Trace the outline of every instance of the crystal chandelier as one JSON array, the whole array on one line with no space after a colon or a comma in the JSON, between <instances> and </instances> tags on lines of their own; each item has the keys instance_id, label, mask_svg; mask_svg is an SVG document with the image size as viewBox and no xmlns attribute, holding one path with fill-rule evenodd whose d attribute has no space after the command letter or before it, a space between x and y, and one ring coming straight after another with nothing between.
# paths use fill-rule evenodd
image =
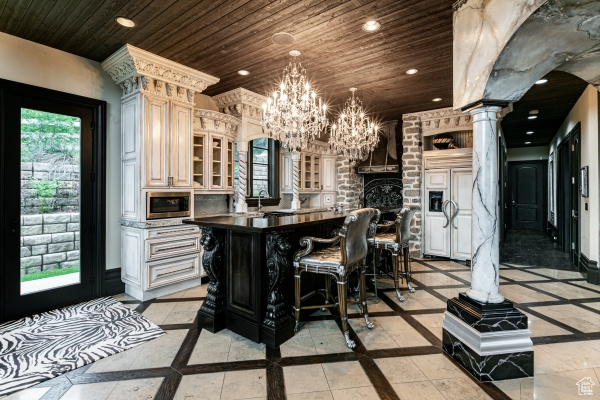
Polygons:
<instances>
[{"instance_id":1,"label":"crystal chandelier","mask_svg":"<svg viewBox=\"0 0 600 400\"><path fill-rule=\"evenodd\" d=\"M369 120L363 109L362 102L354 96L355 88L350 88L352 95L345 103L344 108L336 123L331 126L331 132L329 142L330 146L339 154L344 155L349 159L352 166L356 166L361 159L368 153L373 151L379 140L378 125Z\"/></svg>"},{"instance_id":2,"label":"crystal chandelier","mask_svg":"<svg viewBox=\"0 0 600 400\"><path fill-rule=\"evenodd\" d=\"M308 141L320 136L321 131L328 125L326 112L328 108L322 102L321 98L317 98L315 91L311 89L306 77L306 71L299 62L295 63L295 57L299 56L301 52L293 50L289 53L294 59L284 70L284 75L278 91L274 91L263 105L263 117L260 124L266 128L272 137L279 140L285 148L293 152L299 152L307 147Z\"/></svg>"}]
</instances>

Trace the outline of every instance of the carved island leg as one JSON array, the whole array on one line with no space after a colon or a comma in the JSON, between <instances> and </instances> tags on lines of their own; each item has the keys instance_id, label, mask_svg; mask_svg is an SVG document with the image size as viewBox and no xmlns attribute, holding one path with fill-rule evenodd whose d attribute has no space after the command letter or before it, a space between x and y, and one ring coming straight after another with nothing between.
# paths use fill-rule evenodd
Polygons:
<instances>
[{"instance_id":1,"label":"carved island leg","mask_svg":"<svg viewBox=\"0 0 600 400\"><path fill-rule=\"evenodd\" d=\"M208 276L209 282L206 299L198 312L198 326L213 333L217 332L225 328L225 284L223 280L225 237L225 231L220 229L208 228L202 228L202 236L200 242L203 247L204 252L202 256L202 265Z\"/></svg>"},{"instance_id":2,"label":"carved island leg","mask_svg":"<svg viewBox=\"0 0 600 400\"><path fill-rule=\"evenodd\" d=\"M288 238L288 231L283 231L279 232L271 232L266 234L266 248L267 260L266 265L268 281L267 304L266 314L262 326L262 341L270 347L276 347L293 336L294 332L293 318L289 312L290 308L286 300L286 294L291 265L290 258L287 254L291 248Z\"/></svg>"}]
</instances>

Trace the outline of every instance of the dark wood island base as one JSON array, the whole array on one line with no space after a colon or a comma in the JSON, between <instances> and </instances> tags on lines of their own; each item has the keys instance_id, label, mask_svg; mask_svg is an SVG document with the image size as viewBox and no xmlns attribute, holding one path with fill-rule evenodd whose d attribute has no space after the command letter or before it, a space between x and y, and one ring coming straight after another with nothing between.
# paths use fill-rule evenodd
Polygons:
<instances>
[{"instance_id":1,"label":"dark wood island base","mask_svg":"<svg viewBox=\"0 0 600 400\"><path fill-rule=\"evenodd\" d=\"M199 225L202 230L201 242L204 252L202 258L203 266L209 278L207 298L198 312L198 326L214 333L226 328L251 340L275 348L294 336L294 322L291 309L293 298L292 260L293 254L299 247L299 239L303 236L329 237L334 229L339 229L348 213L320 212L309 214L298 214L265 218L229 216L200 218L183 222Z\"/></svg>"}]
</instances>

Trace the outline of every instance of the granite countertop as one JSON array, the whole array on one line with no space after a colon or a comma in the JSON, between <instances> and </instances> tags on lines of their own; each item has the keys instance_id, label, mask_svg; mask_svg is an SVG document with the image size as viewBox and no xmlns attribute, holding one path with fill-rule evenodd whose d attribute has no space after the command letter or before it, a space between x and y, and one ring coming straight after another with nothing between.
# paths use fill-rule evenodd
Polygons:
<instances>
[{"instance_id":1,"label":"granite countertop","mask_svg":"<svg viewBox=\"0 0 600 400\"><path fill-rule=\"evenodd\" d=\"M266 217L254 216L247 214L243 216L239 215L218 216L197 218L183 221L184 223L198 225L201 227L213 227L238 230L258 232L281 230L303 226L316 225L328 220L334 221L338 220L341 222L350 212L337 213L332 211L325 211L323 212L316 212L275 216Z\"/></svg>"}]
</instances>

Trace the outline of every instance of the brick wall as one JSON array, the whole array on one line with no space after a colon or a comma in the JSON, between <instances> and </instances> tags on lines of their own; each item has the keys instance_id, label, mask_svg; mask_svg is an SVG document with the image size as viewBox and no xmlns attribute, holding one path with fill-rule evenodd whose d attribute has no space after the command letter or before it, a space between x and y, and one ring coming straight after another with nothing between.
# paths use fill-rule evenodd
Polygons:
<instances>
[{"instance_id":1,"label":"brick wall","mask_svg":"<svg viewBox=\"0 0 600 400\"><path fill-rule=\"evenodd\" d=\"M410 115L405 115L403 118L402 133L403 147L402 162L403 206L416 205L422 208L421 200L422 168L422 142L421 123L418 116ZM410 243L410 251L412 256L422 256L422 212L417 212L412 223L411 230L412 235Z\"/></svg>"},{"instance_id":2,"label":"brick wall","mask_svg":"<svg viewBox=\"0 0 600 400\"><path fill-rule=\"evenodd\" d=\"M336 202L344 205L344 208L356 207L363 198L363 176L356 173L356 168L350 166L348 158L336 157L337 179L337 193Z\"/></svg>"},{"instance_id":3,"label":"brick wall","mask_svg":"<svg viewBox=\"0 0 600 400\"><path fill-rule=\"evenodd\" d=\"M21 276L35 272L71 267L79 265L79 248L80 244L79 223L79 213L62 213L56 214L23 215L21 219Z\"/></svg>"}]
</instances>

